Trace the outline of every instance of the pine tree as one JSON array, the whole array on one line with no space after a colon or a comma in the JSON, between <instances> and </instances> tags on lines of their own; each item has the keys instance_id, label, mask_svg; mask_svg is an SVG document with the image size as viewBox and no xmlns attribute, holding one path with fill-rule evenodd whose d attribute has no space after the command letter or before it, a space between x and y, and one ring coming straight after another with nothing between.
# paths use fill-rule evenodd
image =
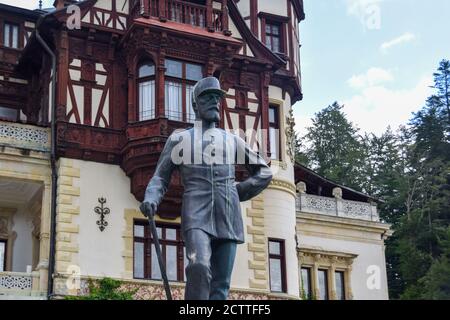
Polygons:
<instances>
[{"instance_id":1,"label":"pine tree","mask_svg":"<svg viewBox=\"0 0 450 320\"><path fill-rule=\"evenodd\" d=\"M342 111L343 106L335 102L315 115L312 126L308 128L308 132L305 137L309 145L306 153L311 165L319 174L348 186L359 189L361 185L362 161L363 146L358 135L358 129L354 127L352 123L347 120L345 115Z\"/></svg>"}]
</instances>

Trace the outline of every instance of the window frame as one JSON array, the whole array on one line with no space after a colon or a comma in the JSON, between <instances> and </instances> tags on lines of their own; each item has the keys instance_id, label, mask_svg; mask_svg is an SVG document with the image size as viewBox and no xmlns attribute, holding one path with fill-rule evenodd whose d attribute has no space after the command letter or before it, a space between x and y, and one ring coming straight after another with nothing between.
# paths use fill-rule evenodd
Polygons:
<instances>
[{"instance_id":1,"label":"window frame","mask_svg":"<svg viewBox=\"0 0 450 320\"><path fill-rule=\"evenodd\" d=\"M138 65L137 69L136 86L136 98L137 102L136 103L138 107L136 108L137 118L139 122L151 120L155 119L157 116L157 103L156 94L157 90L156 71L156 66L152 59L146 59L141 61ZM147 82L151 82L152 80L154 83L154 94L153 98L154 104L154 116L147 119L143 119L143 112L141 112L140 89L140 84ZM139 73L140 69L145 65L149 65L151 64L154 68L154 74L149 76L141 77Z\"/></svg>"},{"instance_id":2,"label":"window frame","mask_svg":"<svg viewBox=\"0 0 450 320\"><path fill-rule=\"evenodd\" d=\"M133 279L162 281L160 279L152 278L152 254L150 246L150 240L153 244L150 227L147 220L134 219L133 224ZM176 246L177 272L177 279L168 281L175 282L185 282L185 254L184 256L185 246L181 236L181 230L180 225L167 223L156 223L156 227L161 229L161 236L159 240L161 248L161 253L164 261L166 262L166 245ZM143 259L144 263L144 278L136 277L135 272L135 260L136 256L135 247L136 242L144 244L144 255ZM176 229L176 240L166 240L166 229ZM135 236L135 226L144 226L144 238Z\"/></svg>"},{"instance_id":3,"label":"window frame","mask_svg":"<svg viewBox=\"0 0 450 320\"><path fill-rule=\"evenodd\" d=\"M288 22L289 22L289 17L281 16L265 12L260 12L258 15L261 20L261 39L264 45L274 52L278 54L287 55L287 41L286 37L287 33L286 31ZM275 25L279 26L279 38L280 52L274 51L272 45L271 45L270 49L267 45L266 36L267 38L266 29L266 25Z\"/></svg>"},{"instance_id":4,"label":"window frame","mask_svg":"<svg viewBox=\"0 0 450 320\"><path fill-rule=\"evenodd\" d=\"M281 128L280 117L281 119L280 112L280 106L275 104L269 104L268 113L268 123L269 127L268 142L268 152L269 150L271 160L282 161L281 142ZM273 158L273 155L271 151L272 147L272 142L270 136L270 130L273 129L278 130L278 136L276 136L278 141L277 140L278 148L277 153L275 158ZM275 109L275 122L271 122L270 119L270 111L271 109Z\"/></svg>"},{"instance_id":5,"label":"window frame","mask_svg":"<svg viewBox=\"0 0 450 320\"><path fill-rule=\"evenodd\" d=\"M0 272L6 272L7 265L8 249L8 240L6 239L0 239L0 243L3 243L4 245L4 259L3 263L2 270L0 270Z\"/></svg>"},{"instance_id":6,"label":"window frame","mask_svg":"<svg viewBox=\"0 0 450 320\"><path fill-rule=\"evenodd\" d=\"M8 48L17 50L21 49L21 27L19 23L13 22L6 20L3 22L2 39L2 46ZM13 46L14 41L13 34L14 34L11 27L17 27L17 47ZM6 35L6 26L9 25L9 33L10 34ZM6 39L7 35L9 39ZM6 41L7 40L8 44L7 46Z\"/></svg>"},{"instance_id":7,"label":"window frame","mask_svg":"<svg viewBox=\"0 0 450 320\"><path fill-rule=\"evenodd\" d=\"M318 286L317 284L318 289L317 298L319 298L321 300L330 300L331 295L330 292L330 283L329 285L330 277L330 273L329 275L330 270L325 268L318 268L317 273L317 278L318 276L317 282L318 280ZM325 276L324 282L325 288L325 298L323 299L321 299L322 292L321 290L320 283L320 279L319 275L320 275L322 271Z\"/></svg>"},{"instance_id":8,"label":"window frame","mask_svg":"<svg viewBox=\"0 0 450 320\"><path fill-rule=\"evenodd\" d=\"M190 123L194 123L195 119L195 113L192 109L192 115L189 111L188 115L188 104L192 102L190 102L190 97L187 96L188 86L192 87L200 80L193 80L187 79L187 66L190 65L200 66L203 78L205 74L205 70L203 64L193 62L180 60L175 58L167 57L165 61L170 60L175 61L181 64L181 78L173 76L167 74L167 67L164 76L164 87L165 97L164 101L165 105L165 117L172 121L178 121ZM167 96L167 83L169 82L177 83L181 85L181 119L176 119L170 118L170 114L168 114Z\"/></svg>"},{"instance_id":9,"label":"window frame","mask_svg":"<svg viewBox=\"0 0 450 320\"><path fill-rule=\"evenodd\" d=\"M336 288L336 299L339 300L347 300L346 281L346 271L344 270L335 270L334 273L335 273L334 276L335 283L334 287ZM339 299L338 294L337 288L337 284L338 274L342 275L342 290L341 295L342 293L342 299Z\"/></svg>"},{"instance_id":10,"label":"window frame","mask_svg":"<svg viewBox=\"0 0 450 320\"><path fill-rule=\"evenodd\" d=\"M269 287L271 292L278 293L287 293L287 282L286 263L285 240L283 239L269 238L268 241L268 252L269 262L268 260L269 268ZM271 283L271 274L272 272L270 266L270 260L273 259L280 260L281 282L281 287L282 287L281 291L276 291L272 290ZM273 242L280 244L280 254L274 254L270 253L270 243Z\"/></svg>"},{"instance_id":11,"label":"window frame","mask_svg":"<svg viewBox=\"0 0 450 320\"><path fill-rule=\"evenodd\" d=\"M307 272L307 276L308 286L309 292L303 291L305 292L301 292L301 297L304 293L306 295L306 299L309 300L313 299L314 295L313 294L313 278L312 280L313 272L313 268L308 266L301 266L300 269L300 279L301 283L300 290L305 289L305 285L303 281L303 270L306 270Z\"/></svg>"}]
</instances>

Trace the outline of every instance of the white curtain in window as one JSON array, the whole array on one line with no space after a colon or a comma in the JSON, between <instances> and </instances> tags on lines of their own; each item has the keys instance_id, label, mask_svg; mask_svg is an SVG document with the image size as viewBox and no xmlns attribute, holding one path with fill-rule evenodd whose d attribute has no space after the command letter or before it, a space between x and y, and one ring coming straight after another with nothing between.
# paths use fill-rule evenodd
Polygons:
<instances>
[{"instance_id":1,"label":"white curtain in window","mask_svg":"<svg viewBox=\"0 0 450 320\"><path fill-rule=\"evenodd\" d=\"M155 80L150 80L152 81L147 81L139 83L139 117L141 121L147 120L155 118L155 109L156 104L155 97Z\"/></svg>"},{"instance_id":2,"label":"white curtain in window","mask_svg":"<svg viewBox=\"0 0 450 320\"><path fill-rule=\"evenodd\" d=\"M9 44L10 38L10 26L9 24L5 24L4 27L4 38L3 36L4 42L4 46L8 47L11 45Z\"/></svg>"},{"instance_id":3,"label":"white curtain in window","mask_svg":"<svg viewBox=\"0 0 450 320\"><path fill-rule=\"evenodd\" d=\"M139 242L135 242L134 245L134 277L137 278L144 278L144 243Z\"/></svg>"},{"instance_id":4,"label":"white curtain in window","mask_svg":"<svg viewBox=\"0 0 450 320\"><path fill-rule=\"evenodd\" d=\"M182 115L182 85L183 84L171 81L166 81L165 86L165 103L166 117L171 120L181 121L183 120Z\"/></svg>"},{"instance_id":5,"label":"white curtain in window","mask_svg":"<svg viewBox=\"0 0 450 320\"><path fill-rule=\"evenodd\" d=\"M14 48L18 48L18 41L19 37L18 26L12 26L12 47Z\"/></svg>"},{"instance_id":6,"label":"white curtain in window","mask_svg":"<svg viewBox=\"0 0 450 320\"><path fill-rule=\"evenodd\" d=\"M278 159L279 153L279 142L278 144L279 138L279 134L278 130L274 128L270 128L269 131L270 147L271 159L275 159L274 160Z\"/></svg>"}]
</instances>

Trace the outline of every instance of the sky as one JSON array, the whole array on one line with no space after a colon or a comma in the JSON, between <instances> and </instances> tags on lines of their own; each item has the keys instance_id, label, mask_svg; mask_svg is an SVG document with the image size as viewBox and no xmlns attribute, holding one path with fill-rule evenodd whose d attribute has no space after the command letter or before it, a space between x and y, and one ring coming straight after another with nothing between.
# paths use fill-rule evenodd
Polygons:
<instances>
[{"instance_id":1,"label":"sky","mask_svg":"<svg viewBox=\"0 0 450 320\"><path fill-rule=\"evenodd\" d=\"M349 119L364 132L372 132L379 135L390 125L394 129L408 122L413 112L418 111L424 104L426 99L433 91L430 87L433 83L433 75L442 59L450 59L450 19L448 15L450 11L450 0L304 0L306 19L300 24L302 79L304 99L293 107L298 132L305 133L305 128L311 125L314 114L336 101L345 105L343 109Z\"/></svg>"},{"instance_id":2,"label":"sky","mask_svg":"<svg viewBox=\"0 0 450 320\"><path fill-rule=\"evenodd\" d=\"M293 106L297 132L304 134L314 114L336 101L344 105L344 111L349 119L364 132L372 132L379 135L390 125L394 130L400 125L407 123L413 113L419 110L424 104L426 99L433 91L430 87L433 83L433 75L442 59L450 59L450 19L447 15L450 11L450 0L304 0L306 19L300 25L303 100ZM0 2L32 9L38 5L38 0L0 0ZM43 0L44 7L50 7L54 0Z\"/></svg>"}]
</instances>

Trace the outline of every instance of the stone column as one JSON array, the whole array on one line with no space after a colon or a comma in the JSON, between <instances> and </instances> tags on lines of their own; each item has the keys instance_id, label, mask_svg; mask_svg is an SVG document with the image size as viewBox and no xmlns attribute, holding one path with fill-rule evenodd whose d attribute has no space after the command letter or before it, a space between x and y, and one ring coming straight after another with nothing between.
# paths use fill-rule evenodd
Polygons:
<instances>
[{"instance_id":1,"label":"stone column","mask_svg":"<svg viewBox=\"0 0 450 320\"><path fill-rule=\"evenodd\" d=\"M41 219L40 234L39 238L40 242L39 257L39 261L36 270L40 273L39 280L39 291L44 292L47 290L48 280L49 255L50 239L50 232L51 210L51 183L45 182L44 187L42 198Z\"/></svg>"},{"instance_id":2,"label":"stone column","mask_svg":"<svg viewBox=\"0 0 450 320\"><path fill-rule=\"evenodd\" d=\"M335 300L337 299L336 284L335 278L336 268L336 257L334 257L333 256L332 261L330 268L329 280L330 294L331 292L330 298L331 300Z\"/></svg>"}]
</instances>

